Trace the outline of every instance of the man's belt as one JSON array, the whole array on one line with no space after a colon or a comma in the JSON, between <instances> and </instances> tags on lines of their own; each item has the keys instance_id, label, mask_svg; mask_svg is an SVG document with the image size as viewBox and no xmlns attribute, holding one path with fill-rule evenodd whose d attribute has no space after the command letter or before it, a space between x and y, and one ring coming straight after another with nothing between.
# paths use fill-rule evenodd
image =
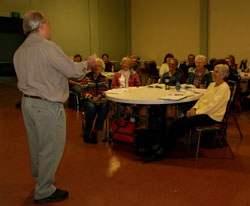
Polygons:
<instances>
[{"instance_id":1,"label":"man's belt","mask_svg":"<svg viewBox=\"0 0 250 206\"><path fill-rule=\"evenodd\" d=\"M38 96L34 96L23 94L24 97L32 98L37 99L47 100Z\"/></svg>"},{"instance_id":2,"label":"man's belt","mask_svg":"<svg viewBox=\"0 0 250 206\"><path fill-rule=\"evenodd\" d=\"M51 101L38 96L35 96L23 94L24 97L32 98L36 99L45 100L51 102L53 101ZM61 102L52 102L54 103L63 103Z\"/></svg>"}]
</instances>

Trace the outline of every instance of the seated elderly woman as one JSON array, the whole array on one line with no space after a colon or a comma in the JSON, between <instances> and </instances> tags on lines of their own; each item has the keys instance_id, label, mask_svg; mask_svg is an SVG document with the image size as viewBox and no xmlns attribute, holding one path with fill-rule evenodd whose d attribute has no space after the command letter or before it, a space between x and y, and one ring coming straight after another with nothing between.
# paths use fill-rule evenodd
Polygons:
<instances>
[{"instance_id":1,"label":"seated elderly woman","mask_svg":"<svg viewBox=\"0 0 250 206\"><path fill-rule=\"evenodd\" d=\"M110 63L109 56L108 54L104 54L103 53L102 58L105 64L105 72L113 72L112 69L113 68L114 70L114 67L112 63L111 61Z\"/></svg>"},{"instance_id":2,"label":"seated elderly woman","mask_svg":"<svg viewBox=\"0 0 250 206\"><path fill-rule=\"evenodd\" d=\"M192 84L197 88L207 88L212 81L212 76L211 72L207 71L209 70L205 68L206 62L206 57L202 55L198 55L199 56L196 56L195 60L196 70L195 68L194 72L190 73L186 82L188 84Z\"/></svg>"},{"instance_id":3,"label":"seated elderly woman","mask_svg":"<svg viewBox=\"0 0 250 206\"><path fill-rule=\"evenodd\" d=\"M114 88L118 88L122 87L124 88L136 86L141 86L141 83L136 72L131 70L131 62L130 58L124 57L121 61L121 63L122 69L118 72L115 73L114 78L112 82L113 89Z\"/></svg>"},{"instance_id":4,"label":"seated elderly woman","mask_svg":"<svg viewBox=\"0 0 250 206\"><path fill-rule=\"evenodd\" d=\"M154 161L162 159L164 156L164 152L170 150L174 146L178 139L178 138L183 136L188 133L191 128L198 126L207 125L211 125L217 123L222 122L224 115L226 111L228 101L230 97L230 89L228 85L224 80L228 77L229 73L229 69L228 65L224 64L219 64L215 66L213 74L214 81L210 84L205 93L197 102L192 108L187 111L185 116L180 119L176 120L170 128L166 131L166 135L162 138L159 144L151 145L153 152L153 156L152 154L144 158L145 161Z\"/></svg>"},{"instance_id":5,"label":"seated elderly woman","mask_svg":"<svg viewBox=\"0 0 250 206\"><path fill-rule=\"evenodd\" d=\"M97 57L97 62L96 66L92 67L92 71L85 76L81 83L81 87L82 89L81 93L84 99L83 103L85 110L85 114L86 114L85 118L84 137L84 141L88 143L97 143L97 135L98 131L103 130L103 125L109 110L108 102L105 100L103 92L107 91L109 88L108 82L108 78L101 74L105 67L103 60ZM94 128L91 135L92 126L97 113L97 117Z\"/></svg>"},{"instance_id":6,"label":"seated elderly woman","mask_svg":"<svg viewBox=\"0 0 250 206\"><path fill-rule=\"evenodd\" d=\"M140 65L138 61L139 58L135 55L131 55L130 57L131 61L131 70L135 71L137 74L139 78L141 83L142 83L142 73L140 67Z\"/></svg>"},{"instance_id":7,"label":"seated elderly woman","mask_svg":"<svg viewBox=\"0 0 250 206\"><path fill-rule=\"evenodd\" d=\"M182 83L182 74L178 69L178 60L174 58L172 59L170 59L169 64L169 71L163 74L162 78L161 76L160 84L166 83L166 79L170 79L169 85L171 86L175 86L177 82Z\"/></svg>"},{"instance_id":8,"label":"seated elderly woman","mask_svg":"<svg viewBox=\"0 0 250 206\"><path fill-rule=\"evenodd\" d=\"M69 81L69 90L74 92L77 94L79 101L81 98L81 90L80 83L82 79L82 77L80 78L70 78ZM74 57L72 56L69 57L75 62L81 62L82 60L82 56L80 54L76 54Z\"/></svg>"},{"instance_id":9,"label":"seated elderly woman","mask_svg":"<svg viewBox=\"0 0 250 206\"><path fill-rule=\"evenodd\" d=\"M232 80L233 81L238 82L239 78L238 80L238 72L236 68L234 67L235 63L234 65L233 60L230 56L227 56L225 59L225 60L229 66L229 75L228 80Z\"/></svg>"},{"instance_id":10,"label":"seated elderly woman","mask_svg":"<svg viewBox=\"0 0 250 206\"><path fill-rule=\"evenodd\" d=\"M170 61L170 59L174 58L174 55L170 53L169 53L165 55L163 63L160 68L159 72L159 76L162 77L163 75L164 74L169 71L169 65L168 65Z\"/></svg>"}]
</instances>

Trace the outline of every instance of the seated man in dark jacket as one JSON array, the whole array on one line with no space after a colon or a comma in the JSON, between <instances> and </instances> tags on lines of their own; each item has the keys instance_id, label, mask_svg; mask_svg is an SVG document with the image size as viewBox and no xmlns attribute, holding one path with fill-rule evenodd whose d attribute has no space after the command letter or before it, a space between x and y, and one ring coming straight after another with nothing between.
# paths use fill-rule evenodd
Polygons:
<instances>
[{"instance_id":1,"label":"seated man in dark jacket","mask_svg":"<svg viewBox=\"0 0 250 206\"><path fill-rule=\"evenodd\" d=\"M210 71L207 71L209 70L205 68L206 62L206 57L202 55L198 55L195 60L196 68L194 71L195 72L190 73L186 82L188 84L192 84L197 88L207 88L212 81L212 75Z\"/></svg>"}]
</instances>

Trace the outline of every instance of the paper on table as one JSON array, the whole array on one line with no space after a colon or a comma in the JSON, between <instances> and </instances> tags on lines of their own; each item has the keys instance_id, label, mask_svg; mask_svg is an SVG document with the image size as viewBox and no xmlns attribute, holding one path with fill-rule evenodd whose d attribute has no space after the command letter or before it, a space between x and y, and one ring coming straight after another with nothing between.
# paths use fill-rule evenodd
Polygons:
<instances>
[{"instance_id":1,"label":"paper on table","mask_svg":"<svg viewBox=\"0 0 250 206\"><path fill-rule=\"evenodd\" d=\"M120 88L118 89L112 89L105 92L106 93L113 94L117 94L129 91L129 89L125 88Z\"/></svg>"},{"instance_id":2,"label":"paper on table","mask_svg":"<svg viewBox=\"0 0 250 206\"><path fill-rule=\"evenodd\" d=\"M182 87L180 88L189 89L195 88L195 86L191 84L181 84L180 86Z\"/></svg>"},{"instance_id":3,"label":"paper on table","mask_svg":"<svg viewBox=\"0 0 250 206\"><path fill-rule=\"evenodd\" d=\"M165 84L160 84L157 83L149 85L146 87L150 88L154 88L165 89Z\"/></svg>"},{"instance_id":4,"label":"paper on table","mask_svg":"<svg viewBox=\"0 0 250 206\"><path fill-rule=\"evenodd\" d=\"M160 99L171 100L179 100L184 98L188 96L189 96L191 95L179 94L167 94L166 96L158 98Z\"/></svg>"}]
</instances>

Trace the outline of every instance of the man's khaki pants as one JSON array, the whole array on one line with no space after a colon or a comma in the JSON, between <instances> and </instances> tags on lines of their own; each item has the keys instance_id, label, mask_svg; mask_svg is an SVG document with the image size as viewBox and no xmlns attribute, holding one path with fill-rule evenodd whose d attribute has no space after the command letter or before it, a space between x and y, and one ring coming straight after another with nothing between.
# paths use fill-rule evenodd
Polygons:
<instances>
[{"instance_id":1,"label":"man's khaki pants","mask_svg":"<svg viewBox=\"0 0 250 206\"><path fill-rule=\"evenodd\" d=\"M59 163L63 154L66 136L66 118L63 105L62 103L52 102L45 100L38 99L27 97L22 97L22 101L21 105L23 117L27 133L30 152L31 167L32 171L32 175L35 179L37 183L35 188L34 197L36 199L42 199L47 197L54 193L56 189L54 185L55 179L55 174Z\"/></svg>"}]
</instances>

